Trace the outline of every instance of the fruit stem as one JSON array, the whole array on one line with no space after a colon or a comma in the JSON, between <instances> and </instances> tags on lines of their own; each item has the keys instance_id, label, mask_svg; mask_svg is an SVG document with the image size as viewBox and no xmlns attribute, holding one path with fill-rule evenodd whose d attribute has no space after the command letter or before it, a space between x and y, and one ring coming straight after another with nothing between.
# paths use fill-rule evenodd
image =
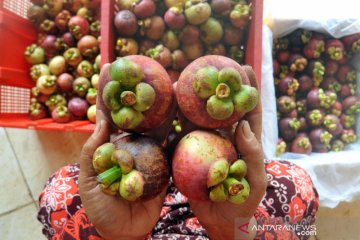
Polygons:
<instances>
[{"instance_id":1,"label":"fruit stem","mask_svg":"<svg viewBox=\"0 0 360 240\"><path fill-rule=\"evenodd\" d=\"M232 196L236 195L241 192L244 188L243 184L239 181L234 178L230 177L228 178L226 178L223 183L225 188L230 196Z\"/></svg>"},{"instance_id":2,"label":"fruit stem","mask_svg":"<svg viewBox=\"0 0 360 240\"><path fill-rule=\"evenodd\" d=\"M97 182L98 182L105 185L106 186L110 186L110 184L121 178L121 169L117 166L115 166L109 169L104 172L100 173L96 178Z\"/></svg>"},{"instance_id":3,"label":"fruit stem","mask_svg":"<svg viewBox=\"0 0 360 240\"><path fill-rule=\"evenodd\" d=\"M224 99L229 97L231 92L230 88L227 84L223 83L220 83L216 88L216 96L220 99Z\"/></svg>"},{"instance_id":4,"label":"fruit stem","mask_svg":"<svg viewBox=\"0 0 360 240\"><path fill-rule=\"evenodd\" d=\"M130 91L123 91L121 94L120 99L121 97L121 103L126 106L131 106L135 104L136 102L136 96L134 92Z\"/></svg>"}]
</instances>

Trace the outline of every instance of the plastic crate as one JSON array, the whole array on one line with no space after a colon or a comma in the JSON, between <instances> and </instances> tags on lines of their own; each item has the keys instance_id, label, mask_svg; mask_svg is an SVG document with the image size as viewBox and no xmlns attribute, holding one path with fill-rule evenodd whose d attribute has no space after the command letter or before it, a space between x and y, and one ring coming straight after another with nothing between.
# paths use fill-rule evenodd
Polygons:
<instances>
[{"instance_id":1,"label":"plastic crate","mask_svg":"<svg viewBox=\"0 0 360 240\"><path fill-rule=\"evenodd\" d=\"M248 33L248 37L246 45L245 59L245 63L253 67L260 87L261 85L261 78L262 56L262 36L263 14L263 0L252 0L252 12L250 26ZM115 31L113 22L115 11L115 0L111 0L109 1L102 1L101 30L101 60L102 64L111 62L115 60Z\"/></svg>"},{"instance_id":2,"label":"plastic crate","mask_svg":"<svg viewBox=\"0 0 360 240\"><path fill-rule=\"evenodd\" d=\"M30 66L25 59L23 54L26 46L36 41L37 33L35 29L27 19L27 9L31 4L29 0L5 0L0 2L0 83L0 127L27 128L41 130L80 131L78 132L92 132L95 126L89 121L75 121L65 124L60 124L56 123L50 118L33 121L29 117L28 112L30 100L30 90L36 83L29 77L29 70Z\"/></svg>"}]
</instances>

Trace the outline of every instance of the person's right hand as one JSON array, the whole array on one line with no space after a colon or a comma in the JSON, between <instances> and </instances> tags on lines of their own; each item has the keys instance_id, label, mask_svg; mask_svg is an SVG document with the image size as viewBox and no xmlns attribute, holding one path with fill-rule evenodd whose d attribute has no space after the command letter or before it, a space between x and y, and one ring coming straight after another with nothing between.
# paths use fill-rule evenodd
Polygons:
<instances>
[{"instance_id":1,"label":"person's right hand","mask_svg":"<svg viewBox=\"0 0 360 240\"><path fill-rule=\"evenodd\" d=\"M115 136L119 137L117 131L106 116L104 107L98 94L97 106L98 110L97 112L96 127L94 132L84 145L81 154L80 164L79 187L80 196L86 213L92 223L102 237L106 239L114 239L119 240L124 239L128 240L137 239L145 239L147 235L151 232L159 218L166 192L166 188L156 197L150 200L143 202L130 202L121 198L108 195L102 192L96 180L97 173L93 170L92 162L93 154L97 148L104 143L109 142L111 137ZM156 138L159 142L166 137L167 132L157 131ZM102 71L108 71L110 64L103 65ZM171 125L171 120L164 123L165 124Z\"/></svg>"}]
</instances>

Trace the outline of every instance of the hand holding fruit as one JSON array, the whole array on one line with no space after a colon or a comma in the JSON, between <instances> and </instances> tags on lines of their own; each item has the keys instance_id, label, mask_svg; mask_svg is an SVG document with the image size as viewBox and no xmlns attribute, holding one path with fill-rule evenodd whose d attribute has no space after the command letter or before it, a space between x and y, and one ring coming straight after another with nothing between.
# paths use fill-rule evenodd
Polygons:
<instances>
[{"instance_id":1,"label":"hand holding fruit","mask_svg":"<svg viewBox=\"0 0 360 240\"><path fill-rule=\"evenodd\" d=\"M266 186L266 176L263 159L263 153L261 145L261 125L262 121L261 112L261 102L251 111L246 114L237 126L233 137L237 149L241 156L245 161L247 165L247 173L246 178L250 186L250 193L246 201L239 205L233 203L229 201L218 202L193 200L189 198L189 202L192 210L202 225L207 231L211 239L234 239L235 219L251 219L261 200L265 192ZM256 87L257 85L253 70L245 65L244 69L249 78L252 86ZM173 174L176 185L175 169L173 165ZM178 186L180 191L182 189Z\"/></svg>"}]
</instances>

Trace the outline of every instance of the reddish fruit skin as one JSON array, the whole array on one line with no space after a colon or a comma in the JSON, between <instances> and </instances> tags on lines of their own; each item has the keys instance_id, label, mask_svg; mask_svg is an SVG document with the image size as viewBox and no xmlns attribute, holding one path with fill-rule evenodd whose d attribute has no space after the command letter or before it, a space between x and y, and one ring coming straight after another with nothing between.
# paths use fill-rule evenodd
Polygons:
<instances>
[{"instance_id":1,"label":"reddish fruit skin","mask_svg":"<svg viewBox=\"0 0 360 240\"><path fill-rule=\"evenodd\" d=\"M304 56L310 59L316 59L320 57L321 55L321 53L317 52L317 45L322 43L323 44L325 43L321 40L316 39L312 38L305 46L303 50L303 52Z\"/></svg>"},{"instance_id":2,"label":"reddish fruit skin","mask_svg":"<svg viewBox=\"0 0 360 240\"><path fill-rule=\"evenodd\" d=\"M355 105L358 101L359 102L358 98L355 96L350 96L346 98L343 101L342 106L345 113L350 107Z\"/></svg>"},{"instance_id":3,"label":"reddish fruit skin","mask_svg":"<svg viewBox=\"0 0 360 240\"><path fill-rule=\"evenodd\" d=\"M55 108L52 112L51 114L52 120L53 118L55 122L60 123L66 123L70 121L70 114L69 112L63 116L60 116L58 112L57 113L57 108Z\"/></svg>"},{"instance_id":4,"label":"reddish fruit skin","mask_svg":"<svg viewBox=\"0 0 360 240\"><path fill-rule=\"evenodd\" d=\"M299 83L299 89L298 87L299 92L308 92L312 89L314 82L312 78L310 76L306 75L301 75L303 76L298 77L298 79L297 79Z\"/></svg>"},{"instance_id":5,"label":"reddish fruit skin","mask_svg":"<svg viewBox=\"0 0 360 240\"><path fill-rule=\"evenodd\" d=\"M131 11L127 10L121 10L115 15L114 22L115 27L120 36L124 37L130 37L134 35L137 31L138 28L136 16Z\"/></svg>"},{"instance_id":6,"label":"reddish fruit skin","mask_svg":"<svg viewBox=\"0 0 360 240\"><path fill-rule=\"evenodd\" d=\"M290 125L291 118L281 118L279 122L279 128L280 136L286 141L290 141L294 139L296 137L298 130L293 129Z\"/></svg>"},{"instance_id":7,"label":"reddish fruit skin","mask_svg":"<svg viewBox=\"0 0 360 240\"><path fill-rule=\"evenodd\" d=\"M329 56L329 52L328 52L331 47L333 47L341 49L342 55L344 51L344 46L342 42L340 40L336 39L330 39L326 41L325 46L325 51ZM334 58L333 60L335 60Z\"/></svg>"},{"instance_id":8,"label":"reddish fruit skin","mask_svg":"<svg viewBox=\"0 0 360 240\"><path fill-rule=\"evenodd\" d=\"M76 45L76 41L75 39L70 32L67 32L63 34L61 38L62 42L66 44L68 46L70 47L68 48L74 47Z\"/></svg>"},{"instance_id":9,"label":"reddish fruit skin","mask_svg":"<svg viewBox=\"0 0 360 240\"><path fill-rule=\"evenodd\" d=\"M320 137L324 130L320 128L315 128L317 129L314 129L310 132L309 137L312 144L313 148L315 152L328 152L328 150L321 141Z\"/></svg>"},{"instance_id":10,"label":"reddish fruit skin","mask_svg":"<svg viewBox=\"0 0 360 240\"><path fill-rule=\"evenodd\" d=\"M156 44L153 40L147 39L145 39L141 41L139 47L139 52L144 55L145 55L147 50L156 46Z\"/></svg>"},{"instance_id":11,"label":"reddish fruit skin","mask_svg":"<svg viewBox=\"0 0 360 240\"><path fill-rule=\"evenodd\" d=\"M212 118L208 113L206 109L206 100L200 99L196 94L192 87L193 78L197 70L206 66L213 66L219 70L225 67L231 67L240 73L242 78L243 84L250 85L250 82L246 73L243 69L238 63L233 60L226 57L214 55L210 55L202 57L195 60L186 67L182 72L180 76L177 84L176 93L176 97L180 108L182 112L190 121L199 126L206 128L210 128L214 129L229 126L238 121L244 114L244 113L234 111L234 112L228 119L224 120L217 120Z\"/></svg>"},{"instance_id":12,"label":"reddish fruit skin","mask_svg":"<svg viewBox=\"0 0 360 240\"><path fill-rule=\"evenodd\" d=\"M292 111L285 113L282 114L282 117L289 118L296 118L298 117L298 113L296 109L293 109Z\"/></svg>"},{"instance_id":13,"label":"reddish fruit skin","mask_svg":"<svg viewBox=\"0 0 360 240\"><path fill-rule=\"evenodd\" d=\"M280 62L278 63L286 64L289 60L291 54L290 53L288 50L280 50L282 51L278 51L277 56L277 60Z\"/></svg>"},{"instance_id":14,"label":"reddish fruit skin","mask_svg":"<svg viewBox=\"0 0 360 240\"><path fill-rule=\"evenodd\" d=\"M74 78L71 74L65 73L63 73L57 78L56 83L58 87L59 87L61 91L70 93L73 89L73 84Z\"/></svg>"},{"instance_id":15,"label":"reddish fruit skin","mask_svg":"<svg viewBox=\"0 0 360 240\"><path fill-rule=\"evenodd\" d=\"M211 132L196 130L185 136L177 145L172 160L172 171L174 182L180 192L190 199L200 201L210 201L209 196L209 191L207 187L207 177L209 169L212 163L219 158L224 158L228 160L230 164L236 160L237 156L236 150L229 140L220 136L214 132ZM205 146L207 147L192 147L195 146Z\"/></svg>"},{"instance_id":16,"label":"reddish fruit skin","mask_svg":"<svg viewBox=\"0 0 360 240\"><path fill-rule=\"evenodd\" d=\"M213 11L218 14L224 14L228 13L231 9L232 5L232 1L230 0L212 0L211 3L211 7L212 11Z\"/></svg>"},{"instance_id":17,"label":"reddish fruit skin","mask_svg":"<svg viewBox=\"0 0 360 240\"><path fill-rule=\"evenodd\" d=\"M199 40L200 36L200 31L198 27L191 25L187 25L181 32L179 36L179 39L183 44L188 45L186 44L191 44L195 43Z\"/></svg>"},{"instance_id":18,"label":"reddish fruit skin","mask_svg":"<svg viewBox=\"0 0 360 240\"><path fill-rule=\"evenodd\" d=\"M133 10L135 15L139 18L145 18L150 17L154 15L156 10L156 6L153 0L142 0L134 5Z\"/></svg>"},{"instance_id":19,"label":"reddish fruit skin","mask_svg":"<svg viewBox=\"0 0 360 240\"><path fill-rule=\"evenodd\" d=\"M340 66L337 72L337 78L340 83L346 83L348 81L347 76L347 74L353 69L349 66L347 65L344 65Z\"/></svg>"},{"instance_id":20,"label":"reddish fruit skin","mask_svg":"<svg viewBox=\"0 0 360 240\"><path fill-rule=\"evenodd\" d=\"M282 94L290 96L294 95L295 93L298 89L298 87L293 87L298 83L297 79L294 78L288 75L281 79L280 80L278 85L278 89Z\"/></svg>"},{"instance_id":21,"label":"reddish fruit skin","mask_svg":"<svg viewBox=\"0 0 360 240\"><path fill-rule=\"evenodd\" d=\"M243 38L243 32L245 32L241 29L236 28L231 26L227 26L226 28L225 26L223 40L225 43L226 44L231 46L238 45L242 42Z\"/></svg>"},{"instance_id":22,"label":"reddish fruit skin","mask_svg":"<svg viewBox=\"0 0 360 240\"><path fill-rule=\"evenodd\" d=\"M320 108L319 93L319 89L317 88L315 88L311 90L307 95L307 106L311 109L313 109Z\"/></svg>"},{"instance_id":23,"label":"reddish fruit skin","mask_svg":"<svg viewBox=\"0 0 360 240\"><path fill-rule=\"evenodd\" d=\"M175 13L170 7L166 12L164 16L164 20L168 27L172 29L180 29L184 27L186 23L186 19L183 13L178 13L180 14Z\"/></svg>"},{"instance_id":24,"label":"reddish fruit skin","mask_svg":"<svg viewBox=\"0 0 360 240\"><path fill-rule=\"evenodd\" d=\"M325 90L330 90L336 92L340 91L339 90L338 87L340 87L340 85L338 81L333 77L325 77L325 78L321 83L321 88Z\"/></svg>"},{"instance_id":25,"label":"reddish fruit skin","mask_svg":"<svg viewBox=\"0 0 360 240\"><path fill-rule=\"evenodd\" d=\"M163 123L169 115L172 106L173 100L173 88L171 80L165 69L157 62L149 57L138 55L132 55L124 57L125 58L136 63L140 65L144 74L144 78L142 81L149 84L154 88L156 95L155 101L150 109L144 112L143 113L144 117L144 121L137 127L133 129L123 129L130 132L145 132L153 129ZM106 117L111 120L110 111L104 104L102 100L102 95L105 84L111 80L109 75L109 71L110 63L103 66L99 77L100 79L98 92L100 101L97 102L97 108L103 111ZM113 124L116 129L117 127Z\"/></svg>"},{"instance_id":26,"label":"reddish fruit skin","mask_svg":"<svg viewBox=\"0 0 360 240\"><path fill-rule=\"evenodd\" d=\"M145 27L143 34L147 36L149 39L154 40L160 40L163 35L164 35L165 29L165 23L161 16L153 16L149 19L151 19L151 22L149 26L147 27Z\"/></svg>"},{"instance_id":27,"label":"reddish fruit skin","mask_svg":"<svg viewBox=\"0 0 360 240\"><path fill-rule=\"evenodd\" d=\"M77 39L79 39L83 36L88 34L89 32L89 25L88 21L84 18L80 16L74 16L72 17L71 17L68 23L68 26L70 31L74 36ZM73 28L77 28L77 27L79 28L78 32L75 33Z\"/></svg>"},{"instance_id":28,"label":"reddish fruit skin","mask_svg":"<svg viewBox=\"0 0 360 240\"><path fill-rule=\"evenodd\" d=\"M342 103L338 101L336 101L334 105L332 107L331 112L335 115L339 117L342 111Z\"/></svg>"},{"instance_id":29,"label":"reddish fruit skin","mask_svg":"<svg viewBox=\"0 0 360 240\"><path fill-rule=\"evenodd\" d=\"M180 72L178 71L176 71L172 69L168 69L167 72L172 82L173 83L177 82L178 79L180 75Z\"/></svg>"},{"instance_id":30,"label":"reddish fruit skin","mask_svg":"<svg viewBox=\"0 0 360 240\"><path fill-rule=\"evenodd\" d=\"M273 73L276 77L280 72L280 66L279 62L275 59L273 59Z\"/></svg>"},{"instance_id":31,"label":"reddish fruit skin","mask_svg":"<svg viewBox=\"0 0 360 240\"><path fill-rule=\"evenodd\" d=\"M88 105L87 101L83 99L78 97L75 97L71 99L70 100L68 103L68 109L71 114L75 117L79 117L80 118L86 115L88 107Z\"/></svg>"},{"instance_id":32,"label":"reddish fruit skin","mask_svg":"<svg viewBox=\"0 0 360 240\"><path fill-rule=\"evenodd\" d=\"M292 141L291 146L291 152L295 153L304 154L310 154L312 151L312 146L310 142L310 145L306 148L299 146L298 145L299 142L304 139L308 139L308 137L304 136L299 136L299 135Z\"/></svg>"},{"instance_id":33,"label":"reddish fruit skin","mask_svg":"<svg viewBox=\"0 0 360 240\"><path fill-rule=\"evenodd\" d=\"M353 94L350 87L348 86L350 85L344 84L340 86L342 87L341 88L339 94L342 98L346 98L353 95Z\"/></svg>"},{"instance_id":34,"label":"reddish fruit skin","mask_svg":"<svg viewBox=\"0 0 360 240\"><path fill-rule=\"evenodd\" d=\"M300 128L297 130L300 132L306 131L308 130L308 126L306 120L306 118L304 117L300 117L298 118L300 122ZM301 133L298 133L298 137L300 134Z\"/></svg>"},{"instance_id":35,"label":"reddish fruit skin","mask_svg":"<svg viewBox=\"0 0 360 240\"><path fill-rule=\"evenodd\" d=\"M45 51L46 56L48 59L53 57L57 54L56 41L56 37L53 35L47 35L43 41L41 45L41 46Z\"/></svg>"},{"instance_id":36,"label":"reddish fruit skin","mask_svg":"<svg viewBox=\"0 0 360 240\"><path fill-rule=\"evenodd\" d=\"M156 141L149 137L142 135L136 134L132 134L124 137L120 135L114 138L112 141L115 145L115 149L121 149L125 150L133 157L134 161L134 169L141 172L145 182L144 187L143 195L139 199L139 201L145 201L153 198L159 195L167 186L170 178L168 162L163 150Z\"/></svg>"},{"instance_id":37,"label":"reddish fruit skin","mask_svg":"<svg viewBox=\"0 0 360 240\"><path fill-rule=\"evenodd\" d=\"M344 45L347 49L352 49L352 47L353 43L359 40L360 38L360 33L354 33L356 34L349 35L342 38L342 41Z\"/></svg>"},{"instance_id":38,"label":"reddish fruit skin","mask_svg":"<svg viewBox=\"0 0 360 240\"><path fill-rule=\"evenodd\" d=\"M59 12L55 18L55 24L58 29L62 32L63 32L67 31L68 27L68 23L71 17L71 16L70 12L66 10L62 10L60 13Z\"/></svg>"},{"instance_id":39,"label":"reddish fruit skin","mask_svg":"<svg viewBox=\"0 0 360 240\"><path fill-rule=\"evenodd\" d=\"M337 61L332 60L328 60L327 62L326 60L325 69L325 74L328 75L332 75L336 74L337 70L338 72L339 66L339 65Z\"/></svg>"},{"instance_id":40,"label":"reddish fruit skin","mask_svg":"<svg viewBox=\"0 0 360 240\"><path fill-rule=\"evenodd\" d=\"M90 58L94 57L98 54L99 50L99 43L96 38L90 35L85 35L78 41L77 46L77 47L82 55L86 57L90 57Z\"/></svg>"}]
</instances>

